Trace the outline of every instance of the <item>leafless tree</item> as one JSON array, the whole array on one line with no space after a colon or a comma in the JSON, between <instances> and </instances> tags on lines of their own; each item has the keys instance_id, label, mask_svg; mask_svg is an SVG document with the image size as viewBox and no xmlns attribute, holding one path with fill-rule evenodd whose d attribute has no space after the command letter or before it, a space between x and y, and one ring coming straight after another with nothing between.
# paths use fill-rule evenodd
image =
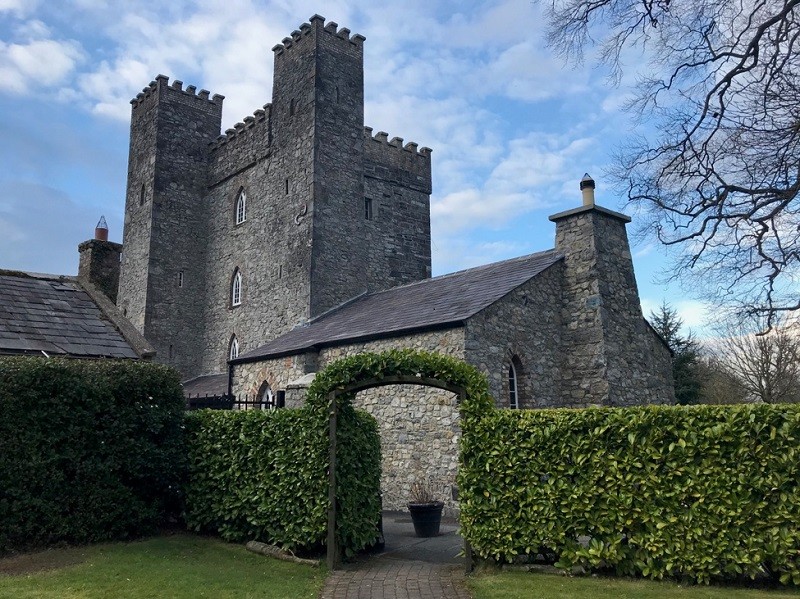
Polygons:
<instances>
[{"instance_id":1,"label":"leafless tree","mask_svg":"<svg viewBox=\"0 0 800 599\"><path fill-rule=\"evenodd\" d=\"M599 60L609 65L618 82L623 72L623 58L638 50L649 62L628 106L653 133L644 133L621 149L613 174L633 202L649 216L648 225L663 243L677 247L675 276L701 275L706 289L746 307L750 313L766 314L769 326L780 312L800 309L796 280L800 270L800 144L800 60L797 53L800 28L796 8L800 0L549 0L549 44L565 57L580 61L586 48L597 47Z\"/></svg>"},{"instance_id":2,"label":"leafless tree","mask_svg":"<svg viewBox=\"0 0 800 599\"><path fill-rule=\"evenodd\" d=\"M800 332L796 328L776 326L764 333L764 321L755 320L750 323L724 329L723 334L713 347L712 351L718 365L727 371L730 379L737 381L739 385L751 399L768 403L787 403L800 401Z\"/></svg>"},{"instance_id":3,"label":"leafless tree","mask_svg":"<svg viewBox=\"0 0 800 599\"><path fill-rule=\"evenodd\" d=\"M712 355L706 354L701 356L697 363L696 370L700 383L699 403L712 404L735 404L748 402L749 395L745 389L741 379L729 369L725 367L719 359Z\"/></svg>"}]
</instances>

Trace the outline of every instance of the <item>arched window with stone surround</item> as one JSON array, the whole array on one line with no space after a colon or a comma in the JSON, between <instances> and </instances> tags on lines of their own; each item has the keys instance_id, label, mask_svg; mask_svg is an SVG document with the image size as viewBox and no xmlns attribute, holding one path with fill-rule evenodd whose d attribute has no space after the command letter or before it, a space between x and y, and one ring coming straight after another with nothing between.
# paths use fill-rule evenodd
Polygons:
<instances>
[{"instance_id":1,"label":"arched window with stone surround","mask_svg":"<svg viewBox=\"0 0 800 599\"><path fill-rule=\"evenodd\" d=\"M237 194L235 214L235 222L237 225L245 222L246 218L246 203L247 199L245 190L242 187Z\"/></svg>"},{"instance_id":2,"label":"arched window with stone surround","mask_svg":"<svg viewBox=\"0 0 800 599\"><path fill-rule=\"evenodd\" d=\"M264 381L259 389L257 397L260 409L265 410L271 410L276 408L275 397L272 389L268 382Z\"/></svg>"},{"instance_id":3,"label":"arched window with stone surround","mask_svg":"<svg viewBox=\"0 0 800 599\"><path fill-rule=\"evenodd\" d=\"M228 355L228 359L232 360L238 357L239 353L239 343L237 338L235 334L230 339Z\"/></svg>"},{"instance_id":4,"label":"arched window with stone surround","mask_svg":"<svg viewBox=\"0 0 800 599\"><path fill-rule=\"evenodd\" d=\"M507 374L508 390L508 406L512 409L518 409L520 406L520 387L522 371L521 363L518 357L514 355L509 362Z\"/></svg>"},{"instance_id":5,"label":"arched window with stone surround","mask_svg":"<svg viewBox=\"0 0 800 599\"><path fill-rule=\"evenodd\" d=\"M236 268L232 279L231 288L231 306L234 307L241 305L242 301L242 276L240 270Z\"/></svg>"}]
</instances>

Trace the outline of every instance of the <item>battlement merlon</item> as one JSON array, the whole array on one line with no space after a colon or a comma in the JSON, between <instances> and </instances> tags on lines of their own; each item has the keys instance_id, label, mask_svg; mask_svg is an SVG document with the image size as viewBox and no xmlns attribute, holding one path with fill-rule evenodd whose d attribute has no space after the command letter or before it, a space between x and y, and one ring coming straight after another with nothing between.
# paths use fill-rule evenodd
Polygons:
<instances>
[{"instance_id":1,"label":"battlement merlon","mask_svg":"<svg viewBox=\"0 0 800 599\"><path fill-rule=\"evenodd\" d=\"M364 128L365 139L366 138L365 144L372 142L388 147L394 148L410 154L410 155L430 160L432 149L427 147L420 148L416 142L408 142L403 145L403 138L395 137L389 140L388 133L381 131L372 136L373 128L366 126Z\"/></svg>"},{"instance_id":2,"label":"battlement merlon","mask_svg":"<svg viewBox=\"0 0 800 599\"><path fill-rule=\"evenodd\" d=\"M209 142L210 148L212 152L246 134L263 134L264 130L269 128L272 110L272 106L270 102L261 108L254 111L253 115L244 117L242 121L235 124L233 128L227 129L224 134Z\"/></svg>"},{"instance_id":3,"label":"battlement merlon","mask_svg":"<svg viewBox=\"0 0 800 599\"><path fill-rule=\"evenodd\" d=\"M149 104L148 100L176 100L184 104L193 104L206 111L210 110L221 115L224 96L217 93L210 97L210 91L203 89L197 90L196 86L190 85L183 89L183 82L177 79L169 86L169 77L160 74L130 102L134 111L140 106Z\"/></svg>"},{"instance_id":4,"label":"battlement merlon","mask_svg":"<svg viewBox=\"0 0 800 599\"><path fill-rule=\"evenodd\" d=\"M431 163L431 149L427 147L419 148L417 143L413 142L403 143L403 138L395 137L390 140L387 132L379 131L373 136L371 127L364 127L364 139L365 158L373 167L366 166L365 174L373 173L385 177L430 195L432 188Z\"/></svg>"},{"instance_id":5,"label":"battlement merlon","mask_svg":"<svg viewBox=\"0 0 800 599\"><path fill-rule=\"evenodd\" d=\"M363 43L366 39L363 35L357 34L351 35L351 31L343 26L340 30L337 23L330 21L325 25L325 18L315 13L309 20L309 22L301 24L299 29L292 32L290 36L283 39L281 44L275 45L272 49L275 54L276 58L285 52L290 51L293 46L302 43L305 38L326 35L330 36L330 39L337 39L348 44L348 49L353 50L362 55L363 51Z\"/></svg>"}]
</instances>

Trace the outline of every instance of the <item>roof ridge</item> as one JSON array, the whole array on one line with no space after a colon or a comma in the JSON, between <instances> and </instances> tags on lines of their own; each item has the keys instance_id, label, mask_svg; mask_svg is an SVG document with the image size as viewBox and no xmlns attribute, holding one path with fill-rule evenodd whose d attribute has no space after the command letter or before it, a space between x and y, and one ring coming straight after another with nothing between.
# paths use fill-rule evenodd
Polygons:
<instances>
[{"instance_id":1,"label":"roof ridge","mask_svg":"<svg viewBox=\"0 0 800 599\"><path fill-rule=\"evenodd\" d=\"M40 280L50 280L55 281L74 280L75 277L68 275L63 275L15 270L11 269L0 269L0 276L5 276L22 278Z\"/></svg>"},{"instance_id":2,"label":"roof ridge","mask_svg":"<svg viewBox=\"0 0 800 599\"><path fill-rule=\"evenodd\" d=\"M400 289L416 286L457 276L467 273L486 269L513 262L519 262L550 253L556 253L556 248L541 251L516 257L489 263L464 269L441 275L392 287L371 293L356 296L353 300L368 296L371 297L394 291Z\"/></svg>"}]
</instances>

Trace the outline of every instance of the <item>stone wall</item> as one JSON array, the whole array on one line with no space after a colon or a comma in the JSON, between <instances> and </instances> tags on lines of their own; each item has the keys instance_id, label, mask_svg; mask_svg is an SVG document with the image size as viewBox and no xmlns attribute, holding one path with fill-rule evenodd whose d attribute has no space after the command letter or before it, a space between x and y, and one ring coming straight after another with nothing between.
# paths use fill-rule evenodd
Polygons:
<instances>
[{"instance_id":1,"label":"stone wall","mask_svg":"<svg viewBox=\"0 0 800 599\"><path fill-rule=\"evenodd\" d=\"M389 142L387 133L379 132L373 137L371 127L365 129L365 152L364 165L365 201L371 201L372 220L365 222L363 237L368 257L367 266L373 291L420 280L431 277L431 232L430 225L431 151L427 148L417 149L417 144L410 142L404 145L402 139L394 138Z\"/></svg>"},{"instance_id":2,"label":"stone wall","mask_svg":"<svg viewBox=\"0 0 800 599\"><path fill-rule=\"evenodd\" d=\"M563 263L558 262L468 320L465 328L466 344L466 361L475 366L487 376L491 393L498 407L509 407L509 366L514 355L520 360L517 369L518 403L519 408L557 407L565 404L560 391L560 372L561 358L559 354L562 326L561 315Z\"/></svg>"},{"instance_id":3,"label":"stone wall","mask_svg":"<svg viewBox=\"0 0 800 599\"><path fill-rule=\"evenodd\" d=\"M564 254L564 290L562 306L562 319L565 324L560 352L562 357L562 393L568 405L579 407L594 405L618 406L675 402L671 376L666 380L659 365L663 361L664 353L651 343L652 333L643 319L625 227L631 218L592 204L549 217L556 222L556 250Z\"/></svg>"},{"instance_id":4,"label":"stone wall","mask_svg":"<svg viewBox=\"0 0 800 599\"><path fill-rule=\"evenodd\" d=\"M120 258L123 245L105 240L93 239L81 243L78 247L79 253L79 265L78 276L87 280L108 297L112 302L116 302L119 284L120 264Z\"/></svg>"},{"instance_id":5,"label":"stone wall","mask_svg":"<svg viewBox=\"0 0 800 599\"><path fill-rule=\"evenodd\" d=\"M385 509L402 510L408 501L411 485L420 478L431 482L436 493L445 502L447 513L454 514L458 508L453 496L458 465L458 443L460 432L457 398L453 394L436 389L409 385L394 385L363 391L357 395L353 405L370 413L377 419L381 436L382 458L382 475L381 484ZM318 363L320 370L337 359L367 351L380 352L393 348L411 348L437 352L464 359L464 328L457 328L324 349L319 352ZM234 370L233 393L255 395L265 381L275 390L284 389L291 382L306 375L303 355L237 365Z\"/></svg>"}]
</instances>

